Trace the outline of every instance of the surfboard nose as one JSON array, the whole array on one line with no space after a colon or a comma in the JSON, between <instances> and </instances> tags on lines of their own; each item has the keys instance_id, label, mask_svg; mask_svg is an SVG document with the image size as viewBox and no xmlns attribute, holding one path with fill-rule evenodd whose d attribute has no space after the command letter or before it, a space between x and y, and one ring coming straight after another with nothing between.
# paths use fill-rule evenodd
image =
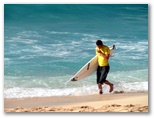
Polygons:
<instances>
[{"instance_id":1,"label":"surfboard nose","mask_svg":"<svg viewBox=\"0 0 154 118\"><path fill-rule=\"evenodd\" d=\"M113 49L117 48L115 46L115 45L113 45Z\"/></svg>"}]
</instances>

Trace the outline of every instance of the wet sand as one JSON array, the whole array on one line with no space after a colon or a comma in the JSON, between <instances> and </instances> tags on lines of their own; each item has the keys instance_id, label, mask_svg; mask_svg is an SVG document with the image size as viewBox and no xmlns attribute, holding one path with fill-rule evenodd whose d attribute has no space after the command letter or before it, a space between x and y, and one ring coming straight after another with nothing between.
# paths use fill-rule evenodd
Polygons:
<instances>
[{"instance_id":1,"label":"wet sand","mask_svg":"<svg viewBox=\"0 0 154 118\"><path fill-rule=\"evenodd\" d=\"M4 101L4 111L7 112L148 112L148 93L119 93L121 92L117 93L111 94L98 95L76 96L65 96L47 97L43 97L23 98L15 98L11 99L5 98Z\"/></svg>"}]
</instances>

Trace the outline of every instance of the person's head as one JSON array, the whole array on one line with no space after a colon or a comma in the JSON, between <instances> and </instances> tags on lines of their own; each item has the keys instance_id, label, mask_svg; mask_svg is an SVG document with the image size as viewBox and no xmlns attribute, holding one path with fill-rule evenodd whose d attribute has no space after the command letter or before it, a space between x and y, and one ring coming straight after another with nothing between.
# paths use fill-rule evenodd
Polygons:
<instances>
[{"instance_id":1,"label":"person's head","mask_svg":"<svg viewBox=\"0 0 154 118\"><path fill-rule=\"evenodd\" d=\"M103 46L103 42L101 40L97 40L96 43L97 47L100 48Z\"/></svg>"}]
</instances>

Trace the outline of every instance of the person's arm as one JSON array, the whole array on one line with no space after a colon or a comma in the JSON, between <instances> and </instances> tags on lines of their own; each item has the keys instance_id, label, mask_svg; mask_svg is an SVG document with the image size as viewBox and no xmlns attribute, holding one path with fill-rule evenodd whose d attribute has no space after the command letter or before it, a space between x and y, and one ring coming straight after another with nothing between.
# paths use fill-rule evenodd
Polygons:
<instances>
[{"instance_id":1,"label":"person's arm","mask_svg":"<svg viewBox=\"0 0 154 118\"><path fill-rule=\"evenodd\" d=\"M106 53L107 54L102 53L101 50L96 50L96 54L100 54L102 56L106 59L108 60L110 56L110 53L109 55L110 51L109 49Z\"/></svg>"}]
</instances>

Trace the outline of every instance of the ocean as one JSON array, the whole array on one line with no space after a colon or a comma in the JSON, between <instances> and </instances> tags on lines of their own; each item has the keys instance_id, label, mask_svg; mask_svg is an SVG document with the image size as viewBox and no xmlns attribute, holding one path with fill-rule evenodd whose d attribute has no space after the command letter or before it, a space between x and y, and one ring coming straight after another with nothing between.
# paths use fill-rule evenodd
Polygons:
<instances>
[{"instance_id":1,"label":"ocean","mask_svg":"<svg viewBox=\"0 0 154 118\"><path fill-rule=\"evenodd\" d=\"M110 70L107 79L114 84L114 90L121 90L125 92L148 92L148 4L5 4L4 7L4 98L14 98L35 97L58 96L73 96L98 94L98 90L96 82L96 73L93 74L82 80L74 82L69 82L70 78L86 63L95 55L96 40L102 40L106 46L116 45L116 49L109 61L110 65ZM107 85L103 85L104 94L109 94L109 88Z\"/></svg>"}]
</instances>

